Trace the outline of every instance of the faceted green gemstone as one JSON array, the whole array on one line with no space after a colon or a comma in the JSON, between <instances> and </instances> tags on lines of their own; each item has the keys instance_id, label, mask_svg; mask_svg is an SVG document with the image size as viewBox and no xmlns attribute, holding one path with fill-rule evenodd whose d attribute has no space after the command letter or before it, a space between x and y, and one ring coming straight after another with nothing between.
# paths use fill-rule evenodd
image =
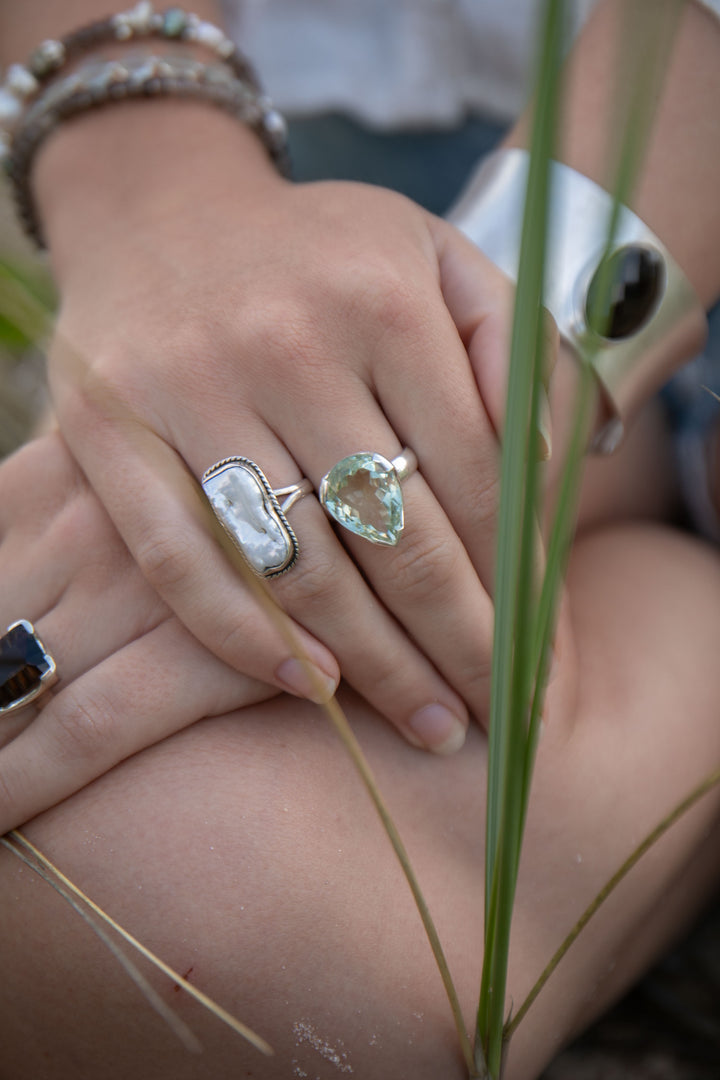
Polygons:
<instances>
[{"instance_id":1,"label":"faceted green gemstone","mask_svg":"<svg viewBox=\"0 0 720 1080\"><path fill-rule=\"evenodd\" d=\"M380 454L361 452L349 456L337 463L323 479L320 489L320 499L329 514L340 524L352 532L374 543L396 545L404 525L403 498L400 483L392 463Z\"/></svg>"}]
</instances>

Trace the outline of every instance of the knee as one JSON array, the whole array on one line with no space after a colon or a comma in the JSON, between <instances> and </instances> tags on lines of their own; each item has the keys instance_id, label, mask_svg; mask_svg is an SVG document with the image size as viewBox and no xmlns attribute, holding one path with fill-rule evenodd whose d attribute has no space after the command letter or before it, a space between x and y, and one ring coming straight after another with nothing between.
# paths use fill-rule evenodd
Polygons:
<instances>
[{"instance_id":1,"label":"knee","mask_svg":"<svg viewBox=\"0 0 720 1080\"><path fill-rule=\"evenodd\" d=\"M277 1057L267 1061L178 991L172 980L140 965L162 997L191 1025L205 1049L196 1062L164 1027L111 956L67 906L29 872L9 865L10 854L1 853L0 893L7 918L0 935L5 971L15 973L0 993L9 1028L19 1034L4 1047L5 1063L16 1080L75 1077L80 1054L89 1075L220 1078L246 1074L266 1079L354 1070L362 1059L418 1036L432 1016L444 1034L426 1072L452 1076L457 1054L446 1005L428 952L417 948L418 924L404 881L378 828L374 813L325 718L302 705L288 709L260 709L200 725L135 758L28 827L28 835L95 901L170 965L274 1045ZM398 1024L392 1007L412 987L413 1013Z\"/></svg>"}]
</instances>

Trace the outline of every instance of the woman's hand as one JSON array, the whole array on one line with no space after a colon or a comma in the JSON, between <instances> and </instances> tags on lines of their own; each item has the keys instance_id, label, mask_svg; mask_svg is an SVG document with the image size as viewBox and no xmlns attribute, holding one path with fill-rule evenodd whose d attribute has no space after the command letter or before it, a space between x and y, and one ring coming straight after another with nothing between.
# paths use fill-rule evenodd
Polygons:
<instances>
[{"instance_id":1,"label":"woman's hand","mask_svg":"<svg viewBox=\"0 0 720 1080\"><path fill-rule=\"evenodd\" d=\"M291 185L275 175L225 118L203 108L189 111L207 128L222 123L224 150L209 135L179 176L176 146L148 147L131 184L101 172L116 143L102 143L120 117L91 118L92 133L68 130L40 163L39 186L62 295L58 335L51 356L51 380L62 431L145 576L193 634L227 664L276 687L307 695L333 691L339 672L413 743L443 752L460 747L470 711L483 718L487 704L493 616L492 581L498 489L498 436L505 391L506 338L512 294L503 276L454 229L393 192L349 183ZM315 496L305 498L288 514L302 551L296 566L268 586L296 626L297 640L317 668L314 682L292 659L292 650L211 535L192 481L222 457L245 456L258 463L276 489L309 477L314 487L335 462L359 450L394 458L405 445L415 450L420 468L404 482L405 528L397 547L377 546L332 525ZM82 233L71 225L80 195L68 187L58 155L69 154L74 141L95 153L82 210L91 227ZM138 123L163 104L127 108L125 136L135 146ZM109 213L108 183L115 194L116 213ZM154 136L167 139L155 116ZM188 124L182 108L174 122Z\"/></svg>"},{"instance_id":2,"label":"woman's hand","mask_svg":"<svg viewBox=\"0 0 720 1080\"><path fill-rule=\"evenodd\" d=\"M270 687L233 670L208 651L188 632L144 579L59 435L53 434L31 443L0 466L0 630L22 618L29 620L58 665L59 683L27 706L0 716L0 835L74 793L125 758L204 717L263 700L274 693Z\"/></svg>"}]
</instances>

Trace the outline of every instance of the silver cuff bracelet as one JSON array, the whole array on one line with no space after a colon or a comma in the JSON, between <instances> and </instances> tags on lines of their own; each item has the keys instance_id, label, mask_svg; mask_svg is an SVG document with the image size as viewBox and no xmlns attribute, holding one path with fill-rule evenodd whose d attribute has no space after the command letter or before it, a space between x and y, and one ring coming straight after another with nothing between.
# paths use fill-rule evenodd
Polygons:
<instances>
[{"instance_id":1,"label":"silver cuff bracelet","mask_svg":"<svg viewBox=\"0 0 720 1080\"><path fill-rule=\"evenodd\" d=\"M607 417L591 443L594 451L609 454L620 444L627 419L648 396L662 385L682 362L700 352L708 329L705 313L691 284L658 237L629 208L622 206L610 259L613 285L610 309L604 313L602 337L588 325L588 303L605 250L613 198L590 179L563 164L553 162L551 186L551 221L548 244L544 303L556 321L561 336L578 354L589 355L603 394ZM482 165L447 216L504 273L516 281L529 155L524 149L498 150Z\"/></svg>"}]
</instances>

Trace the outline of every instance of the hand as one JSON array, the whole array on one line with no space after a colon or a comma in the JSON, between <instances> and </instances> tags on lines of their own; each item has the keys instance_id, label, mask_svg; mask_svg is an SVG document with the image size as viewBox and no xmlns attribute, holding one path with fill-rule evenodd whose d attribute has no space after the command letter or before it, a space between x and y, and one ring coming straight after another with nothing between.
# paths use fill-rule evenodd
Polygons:
<instances>
[{"instance_id":1,"label":"hand","mask_svg":"<svg viewBox=\"0 0 720 1080\"><path fill-rule=\"evenodd\" d=\"M29 620L57 663L60 682L28 706L0 716L0 835L74 793L125 758L204 717L263 700L274 693L269 687L232 670L198 643L147 584L59 435L51 434L28 445L0 466L0 630L22 617Z\"/></svg>"},{"instance_id":2,"label":"hand","mask_svg":"<svg viewBox=\"0 0 720 1080\"><path fill-rule=\"evenodd\" d=\"M346 182L291 186L269 172L237 193L223 178L242 175L239 162L213 157L194 161L192 175L178 180L170 198L161 176L164 158L140 178L122 222L98 209L93 233L74 236L64 216L56 249L63 303L50 369L62 432L147 578L192 633L227 664L295 694L311 694L306 673L291 662L289 646L212 538L192 481L220 458L243 454L259 464L275 488L309 477L315 487L334 462L358 450L379 451L391 459L406 445L416 451L420 469L404 483L406 527L397 548L380 547L333 527L314 496L303 499L289 514L302 550L297 566L269 584L273 595L295 622L297 640L317 668L315 687L334 689L339 672L415 744L446 751L460 746L470 710L482 718L487 708L493 613L491 593L498 489L498 432L503 404L511 289L500 273L455 230L394 193Z\"/></svg>"}]
</instances>

